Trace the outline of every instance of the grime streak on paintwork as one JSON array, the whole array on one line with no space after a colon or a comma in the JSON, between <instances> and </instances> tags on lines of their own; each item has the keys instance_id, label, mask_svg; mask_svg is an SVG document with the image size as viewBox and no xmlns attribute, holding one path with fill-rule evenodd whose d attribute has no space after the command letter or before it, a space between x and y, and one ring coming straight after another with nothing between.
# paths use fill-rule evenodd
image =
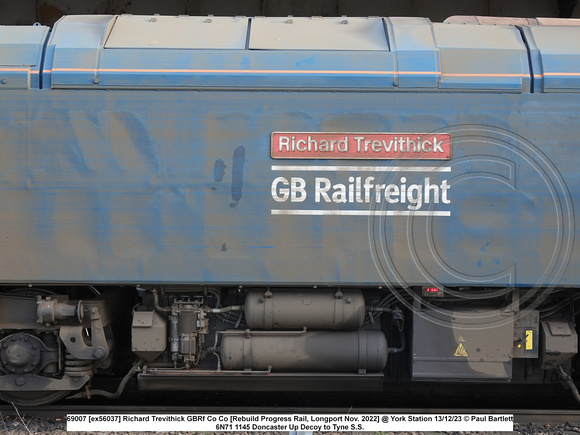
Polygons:
<instances>
[{"instance_id":1,"label":"grime streak on paintwork","mask_svg":"<svg viewBox=\"0 0 580 435\"><path fill-rule=\"evenodd\" d=\"M233 208L236 207L242 197L243 183L244 170L245 158L245 148L242 146L238 146L235 150L233 154L233 161L232 178L231 191L232 199L234 202L229 205Z\"/></svg>"}]
</instances>

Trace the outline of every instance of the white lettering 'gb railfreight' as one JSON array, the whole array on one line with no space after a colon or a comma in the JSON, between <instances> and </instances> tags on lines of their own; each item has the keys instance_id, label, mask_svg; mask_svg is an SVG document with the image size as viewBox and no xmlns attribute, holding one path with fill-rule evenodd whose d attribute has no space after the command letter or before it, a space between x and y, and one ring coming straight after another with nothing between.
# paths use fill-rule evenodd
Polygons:
<instances>
[{"instance_id":1,"label":"white lettering 'gb railfreight'","mask_svg":"<svg viewBox=\"0 0 580 435\"><path fill-rule=\"evenodd\" d=\"M360 177L349 176L346 183L334 183L327 177L315 177L313 191L315 203L325 203L344 204L351 203L366 204L373 203L405 204L407 209L411 211L420 210L426 204L451 204L448 194L451 187L447 179L442 180L441 183L432 183L430 177L425 177L421 184L407 184L407 177L401 177L398 183L376 183L374 176ZM271 184L271 194L274 201L281 203L287 202L296 203L304 202L308 196L306 179L299 177L292 177L288 179L284 177L276 177Z\"/></svg>"},{"instance_id":2,"label":"white lettering 'gb railfreight'","mask_svg":"<svg viewBox=\"0 0 580 435\"><path fill-rule=\"evenodd\" d=\"M307 193L305 189L306 181L300 177L291 177L289 182L285 177L277 177L273 182L271 186L271 194L273 199L277 202L286 202L289 198L291 202L302 202L307 198Z\"/></svg>"}]
</instances>

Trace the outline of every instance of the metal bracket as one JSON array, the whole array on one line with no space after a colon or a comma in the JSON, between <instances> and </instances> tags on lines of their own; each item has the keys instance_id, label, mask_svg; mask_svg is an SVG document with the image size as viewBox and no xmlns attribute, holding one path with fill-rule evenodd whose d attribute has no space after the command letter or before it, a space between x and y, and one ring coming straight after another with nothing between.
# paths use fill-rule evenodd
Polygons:
<instances>
[{"instance_id":1,"label":"metal bracket","mask_svg":"<svg viewBox=\"0 0 580 435\"><path fill-rule=\"evenodd\" d=\"M62 341L71 355L75 358L83 360L103 360L107 358L111 350L107 341L98 307L91 307L89 310L90 314L91 328L91 345L86 345L83 335L84 326L61 326L59 334Z\"/></svg>"},{"instance_id":2,"label":"metal bracket","mask_svg":"<svg viewBox=\"0 0 580 435\"><path fill-rule=\"evenodd\" d=\"M273 310L272 306L273 302L272 303L273 294L268 287L264 295L265 297L264 304L265 302L264 313L264 321L266 329L273 329Z\"/></svg>"},{"instance_id":3,"label":"metal bracket","mask_svg":"<svg viewBox=\"0 0 580 435\"><path fill-rule=\"evenodd\" d=\"M512 293L512 299L511 303L505 310L505 315L508 316L514 313L514 314L519 312L520 310L520 293L518 289L513 289L511 293Z\"/></svg>"}]
</instances>

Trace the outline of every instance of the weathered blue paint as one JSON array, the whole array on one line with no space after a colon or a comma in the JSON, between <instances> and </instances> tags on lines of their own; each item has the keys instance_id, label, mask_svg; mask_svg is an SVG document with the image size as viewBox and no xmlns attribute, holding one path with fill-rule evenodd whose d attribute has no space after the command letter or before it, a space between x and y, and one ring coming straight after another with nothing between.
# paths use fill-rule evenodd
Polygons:
<instances>
[{"instance_id":1,"label":"weathered blue paint","mask_svg":"<svg viewBox=\"0 0 580 435\"><path fill-rule=\"evenodd\" d=\"M575 236L580 224L574 212L580 205L578 94L564 89L544 94L528 87L531 71L507 92L495 91L488 80L472 80L468 86L443 89L439 77L434 81L423 75L394 87L393 77L338 73L357 56L366 69L390 68L395 56L420 71L421 53L429 55L424 67L439 66L432 56L439 48L425 49L426 39L417 42L417 57L405 56L390 39L391 51L376 53L295 52L288 59L285 52L189 51L186 56L210 62L211 67L262 69L289 68L288 73L185 73L176 75L138 71L121 74L107 71L103 65L124 67L143 58L140 50L114 54L102 49L102 33L111 19L95 17L83 24L57 26L45 54L43 82L54 89L0 91L0 283L177 283L291 285L414 285L427 284L501 286L580 286L580 256ZM378 132L420 135L451 133L453 142L451 161L345 160L271 160L271 132ZM376 202L376 191L347 194L366 182L398 186L398 203ZM292 69L303 71L308 60L313 71L325 65L327 73L293 74ZM294 203L280 191L296 183ZM401 22L386 22L387 34ZM185 53L155 53L159 59ZM91 70L95 53L99 55L98 69ZM383 212L410 213L402 216L381 216ZM427 217L413 211L444 213ZM502 87L515 83L509 73ZM442 57L443 70L453 67ZM77 42L72 39L76 32L84 33ZM83 66L87 71L62 71ZM166 88L192 87L178 92ZM370 57L384 56L377 64ZM404 25L429 26L423 22Z\"/></svg>"},{"instance_id":2,"label":"weathered blue paint","mask_svg":"<svg viewBox=\"0 0 580 435\"><path fill-rule=\"evenodd\" d=\"M239 146L234 150L233 157L233 163L231 188L232 200L235 202L231 205L235 207L242 197L243 189L244 168L245 160L245 149L243 146Z\"/></svg>"},{"instance_id":3,"label":"weathered blue paint","mask_svg":"<svg viewBox=\"0 0 580 435\"><path fill-rule=\"evenodd\" d=\"M423 272L446 284L461 283L468 277L475 283L532 284L541 278L561 244L579 225L574 215L569 222L564 194L574 203L579 199L575 127L569 120L579 110L577 95L487 95L451 94L284 93L218 92L191 93L126 91L78 91L2 92L2 156L0 160L1 272L2 281L61 282L188 282L284 284L299 283L364 285L382 283L381 273L393 273L383 261L389 256L398 274L408 283L424 282ZM366 171L328 172L271 169L274 164L305 165L304 161L275 161L269 158L271 131L323 131L334 125L346 131L448 131L454 135L453 160L431 166L450 165L452 173L371 173ZM347 185L349 176L373 177L391 182L405 176L408 184L450 179L449 205L437 204L433 210L450 210L448 217L280 216L270 215L272 209L375 209L377 205L316 203L312 189L316 176ZM305 178L309 196L299 204L274 202L271 193L271 182L278 176ZM566 272L567 285L579 285L577 249ZM215 161L225 161L223 181L215 181ZM369 161L339 161L340 165L367 166ZM372 162L375 166L400 166L400 161ZM238 122L231 122L232 116L243 111L247 116ZM323 166L338 163L321 160L306 163ZM405 210L405 204L391 204L388 209ZM515 267L517 276L503 276Z\"/></svg>"}]
</instances>

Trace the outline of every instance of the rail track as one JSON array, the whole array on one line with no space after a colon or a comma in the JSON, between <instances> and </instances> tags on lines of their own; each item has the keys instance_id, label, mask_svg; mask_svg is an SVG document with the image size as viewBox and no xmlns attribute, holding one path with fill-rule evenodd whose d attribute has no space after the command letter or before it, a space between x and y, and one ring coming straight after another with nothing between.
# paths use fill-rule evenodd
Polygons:
<instances>
[{"instance_id":1,"label":"rail track","mask_svg":"<svg viewBox=\"0 0 580 435\"><path fill-rule=\"evenodd\" d=\"M213 393L185 392L179 394L158 392L148 394L131 389L122 398L112 401L97 396L90 399L62 400L56 404L39 407L15 407L9 404L0 404L0 415L6 420L38 421L61 430L66 429L66 414L125 414L130 415L177 414L217 415L222 414L275 414L279 415L308 414L385 414L389 415L430 414L477 414L484 415L513 414L515 427L529 428L519 433L533 433L538 431L528 429L541 427L548 428L572 426L580 429L580 409L568 392L562 389L544 390L524 389L528 394L504 394L495 390L496 394L492 394L480 385L476 394L469 388L448 389L444 392L438 389L427 392L409 391L402 387L400 392L392 386L390 391L376 394L296 393L276 394L272 393L230 392ZM111 384L102 386L111 389Z\"/></svg>"}]
</instances>

